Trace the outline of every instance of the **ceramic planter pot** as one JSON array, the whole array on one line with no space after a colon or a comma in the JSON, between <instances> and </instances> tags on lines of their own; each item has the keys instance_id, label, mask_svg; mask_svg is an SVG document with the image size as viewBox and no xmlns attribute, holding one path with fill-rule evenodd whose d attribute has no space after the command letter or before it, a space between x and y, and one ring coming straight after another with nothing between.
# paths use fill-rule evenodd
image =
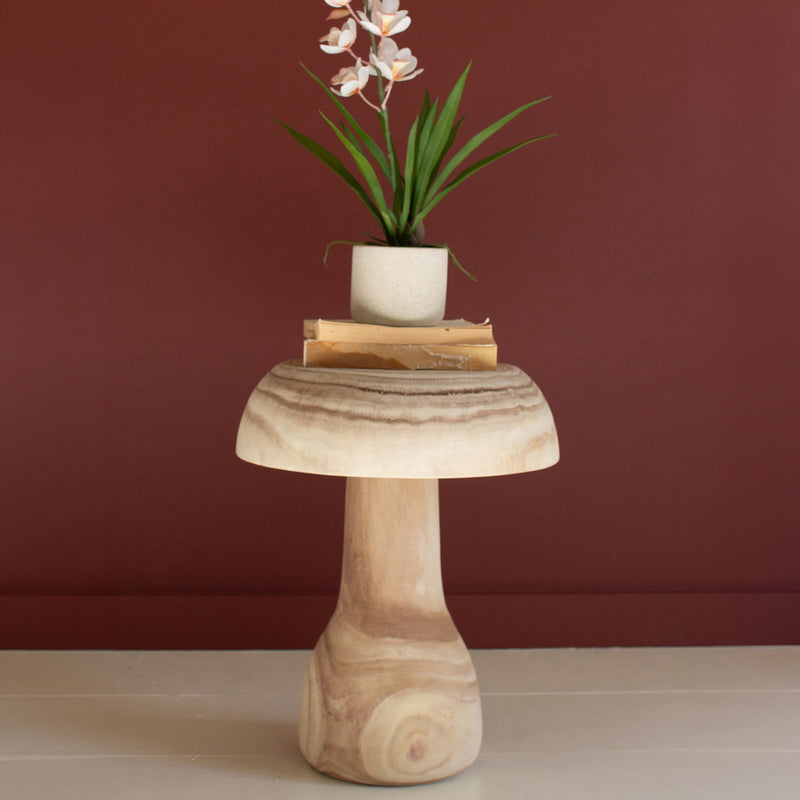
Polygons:
<instances>
[{"instance_id":1,"label":"ceramic planter pot","mask_svg":"<svg viewBox=\"0 0 800 800\"><path fill-rule=\"evenodd\" d=\"M421 326L438 324L444 319L447 283L448 253L447 248L433 247L397 247L370 245L354 245L352 257L351 288L351 316L356 322L397 326Z\"/></svg>"}]
</instances>

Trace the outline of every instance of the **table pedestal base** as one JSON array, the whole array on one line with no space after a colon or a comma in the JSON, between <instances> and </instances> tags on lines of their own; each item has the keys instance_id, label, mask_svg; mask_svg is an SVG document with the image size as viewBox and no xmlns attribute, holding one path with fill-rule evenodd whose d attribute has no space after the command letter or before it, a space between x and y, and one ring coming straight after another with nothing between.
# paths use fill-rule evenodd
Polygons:
<instances>
[{"instance_id":1,"label":"table pedestal base","mask_svg":"<svg viewBox=\"0 0 800 800\"><path fill-rule=\"evenodd\" d=\"M432 479L347 478L342 578L337 608L317 644L307 670L301 701L299 735L302 754L317 770L347 781L380 785L407 785L442 780L467 768L476 758L481 744L481 707L476 677L470 656L446 608L441 578L439 538L438 480Z\"/></svg>"}]
</instances>

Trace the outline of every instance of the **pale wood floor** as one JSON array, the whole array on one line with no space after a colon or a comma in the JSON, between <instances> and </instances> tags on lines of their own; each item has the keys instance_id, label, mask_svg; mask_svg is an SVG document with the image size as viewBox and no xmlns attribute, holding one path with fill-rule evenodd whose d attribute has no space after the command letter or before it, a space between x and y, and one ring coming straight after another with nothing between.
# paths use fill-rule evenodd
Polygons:
<instances>
[{"instance_id":1,"label":"pale wood floor","mask_svg":"<svg viewBox=\"0 0 800 800\"><path fill-rule=\"evenodd\" d=\"M305 764L294 742L300 682L308 653L292 651L203 652L0 652L0 797L4 800L184 800L262 800L394 797L478 800L800 800L800 647L738 648L472 651L482 690L485 723L483 751L468 772L436 785L386 790L341 783L320 775Z\"/></svg>"}]
</instances>

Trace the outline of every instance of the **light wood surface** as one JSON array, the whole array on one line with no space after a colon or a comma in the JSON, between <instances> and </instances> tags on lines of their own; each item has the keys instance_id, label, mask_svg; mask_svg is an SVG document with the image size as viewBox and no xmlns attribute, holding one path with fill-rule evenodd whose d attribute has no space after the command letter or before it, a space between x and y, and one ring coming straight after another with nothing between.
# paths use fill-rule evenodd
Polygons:
<instances>
[{"instance_id":1,"label":"light wood surface","mask_svg":"<svg viewBox=\"0 0 800 800\"><path fill-rule=\"evenodd\" d=\"M317 770L348 781L382 785L418 784L442 779L466 769L477 757L481 741L481 709L476 675L468 652L446 608L441 576L439 546L438 481L348 478L342 575L337 608L315 649L307 671L301 703L299 735L302 753Z\"/></svg>"},{"instance_id":2,"label":"light wood surface","mask_svg":"<svg viewBox=\"0 0 800 800\"><path fill-rule=\"evenodd\" d=\"M520 369L505 364L488 373L307 368L294 361L276 365L251 394L240 423L236 454L259 465L297 471L348 476L341 586L336 610L320 639L307 669L300 709L299 740L304 757L320 771L348 781L380 785L406 785L437 781L465 770L478 756L482 736L481 705L475 673L465 646L447 610L442 587L439 548L438 477L473 477L542 469L558 461L558 443L552 415L538 387Z\"/></svg>"},{"instance_id":3,"label":"light wood surface","mask_svg":"<svg viewBox=\"0 0 800 800\"><path fill-rule=\"evenodd\" d=\"M415 372L375 370L304 368L297 360L279 364L263 378L249 398L239 428L236 451L241 459L264 466L310 473L364 477L409 478L473 477L514 473L546 468L557 462L560 451L552 415L542 392L521 369L500 363L496 371L478 372L434 371Z\"/></svg>"}]
</instances>

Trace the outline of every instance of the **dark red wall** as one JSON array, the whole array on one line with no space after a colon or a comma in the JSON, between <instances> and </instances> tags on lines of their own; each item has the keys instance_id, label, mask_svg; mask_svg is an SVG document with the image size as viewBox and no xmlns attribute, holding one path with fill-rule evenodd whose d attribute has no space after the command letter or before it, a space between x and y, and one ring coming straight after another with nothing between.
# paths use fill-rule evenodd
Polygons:
<instances>
[{"instance_id":1,"label":"dark red wall","mask_svg":"<svg viewBox=\"0 0 800 800\"><path fill-rule=\"evenodd\" d=\"M425 89L444 95L470 58L465 130L472 133L528 99L557 95L504 130L499 145L555 130L560 136L515 154L471 180L433 212L428 239L449 243L479 283L452 276L448 316L494 320L502 360L520 365L541 385L557 417L563 462L544 473L441 484L444 571L451 609L469 645L594 645L800 642L800 520L798 498L798 305L800 254L800 55L800 4L794 0L645 0L435 3L407 0L413 24L403 36L426 73L395 91L391 109L397 127L404 130ZM302 317L347 315L347 252L335 250L330 272L320 266L326 243L377 233L355 197L272 121L280 118L322 139L330 136L316 113L328 103L299 69L300 60L327 77L343 63L318 51L315 40L325 31L326 4L212 0L39 2L4 0L0 7L2 335L0 339L0 647L311 647L333 605L338 579L344 480L258 469L234 458L237 422L251 388L275 362L299 355Z\"/></svg>"}]
</instances>

